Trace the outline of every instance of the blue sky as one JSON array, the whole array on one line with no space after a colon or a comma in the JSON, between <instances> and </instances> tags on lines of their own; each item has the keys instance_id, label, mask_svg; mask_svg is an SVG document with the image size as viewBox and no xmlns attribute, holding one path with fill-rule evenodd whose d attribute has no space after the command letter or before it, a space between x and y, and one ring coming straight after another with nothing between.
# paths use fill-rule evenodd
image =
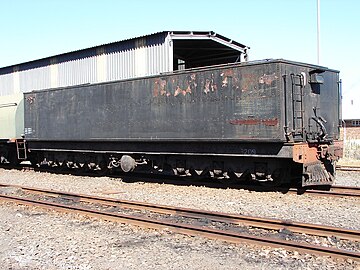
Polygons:
<instances>
[{"instance_id":1,"label":"blue sky","mask_svg":"<svg viewBox=\"0 0 360 270\"><path fill-rule=\"evenodd\" d=\"M251 47L249 59L280 58L317 64L316 0L224 0L220 1L200 0L183 0L179 1L163 0L134 0L130 1L100 0L0 0L1 41L0 46L0 67L7 66L27 61L120 40L166 30L211 30ZM360 88L360 55L358 51L360 44L360 0L321 0L321 45L320 64L341 71L344 97L358 97Z\"/></svg>"}]
</instances>

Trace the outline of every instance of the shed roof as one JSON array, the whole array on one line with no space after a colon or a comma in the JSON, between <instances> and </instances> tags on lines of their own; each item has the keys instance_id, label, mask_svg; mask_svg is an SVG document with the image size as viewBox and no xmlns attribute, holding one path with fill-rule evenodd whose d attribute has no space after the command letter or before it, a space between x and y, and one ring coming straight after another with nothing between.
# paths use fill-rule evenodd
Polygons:
<instances>
[{"instance_id":1,"label":"shed roof","mask_svg":"<svg viewBox=\"0 0 360 270\"><path fill-rule=\"evenodd\" d=\"M120 49L122 50L135 48L138 41L145 41L144 45L149 46L162 43L168 35L175 44L174 57L178 56L179 58L188 57L196 52L197 56L194 61L202 61L201 65L205 64L202 59L215 56L223 59L227 57L235 58L233 56L238 56L238 52L243 53L245 58L247 55L247 51L250 47L223 36L212 31L163 31L155 33L109 43L99 45L87 48L64 53L43 58L4 67L0 68L0 74L5 74L14 72L14 68L18 71L41 67L50 64L52 58L56 58L58 63L74 60L76 59L90 57L98 54L98 50L105 48L105 53L110 53L114 50ZM196 64L190 67L196 67Z\"/></svg>"}]
</instances>

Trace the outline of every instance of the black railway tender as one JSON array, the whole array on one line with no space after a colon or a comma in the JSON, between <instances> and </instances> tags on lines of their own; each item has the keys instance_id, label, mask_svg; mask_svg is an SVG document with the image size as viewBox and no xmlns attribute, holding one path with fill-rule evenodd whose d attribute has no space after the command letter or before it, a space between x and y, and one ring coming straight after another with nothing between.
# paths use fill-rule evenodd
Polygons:
<instances>
[{"instance_id":1,"label":"black railway tender","mask_svg":"<svg viewBox=\"0 0 360 270\"><path fill-rule=\"evenodd\" d=\"M330 185L334 182L335 162L342 154L342 148L339 142L340 107L339 72L324 67L282 60L259 61L192 69L149 77L36 91L25 94L25 136L29 153L28 158L34 163L42 163L45 159L49 165L99 170L120 168L126 172L142 168L156 172L172 172L190 175L211 175L215 177L230 177L271 183L275 185L284 184L296 179L301 181L302 186L319 185Z\"/></svg>"}]
</instances>

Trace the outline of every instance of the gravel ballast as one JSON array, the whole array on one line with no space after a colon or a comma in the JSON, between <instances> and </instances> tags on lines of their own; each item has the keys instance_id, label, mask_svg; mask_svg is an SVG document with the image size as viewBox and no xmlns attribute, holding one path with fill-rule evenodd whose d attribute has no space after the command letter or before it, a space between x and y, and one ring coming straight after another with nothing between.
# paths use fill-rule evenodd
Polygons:
<instances>
[{"instance_id":1,"label":"gravel ballast","mask_svg":"<svg viewBox=\"0 0 360 270\"><path fill-rule=\"evenodd\" d=\"M358 171L337 171L335 185L354 186L360 187L360 170Z\"/></svg>"},{"instance_id":2,"label":"gravel ballast","mask_svg":"<svg viewBox=\"0 0 360 270\"><path fill-rule=\"evenodd\" d=\"M209 188L196 186L178 186L174 185L140 182L128 183L122 182L120 178L79 176L55 174L41 172L9 170L0 169L0 183L20 185L66 191L67 192L80 193L129 200L191 208L248 215L285 219L302 222L323 224L360 230L360 213L359 200L354 198L339 198L308 195L284 194L277 192L254 192L246 190Z\"/></svg>"},{"instance_id":3,"label":"gravel ballast","mask_svg":"<svg viewBox=\"0 0 360 270\"><path fill-rule=\"evenodd\" d=\"M155 231L67 214L61 214L5 203L0 206L1 223L0 224L1 242L0 263L10 269L162 269L305 269L355 269L360 266L358 263L300 254L279 249L241 245L234 245L198 237L190 237L165 231ZM360 230L360 219L359 200L352 198L333 198L305 195L284 194L272 192L259 193L242 190L213 188L137 182L133 183L126 183L117 178L64 175L26 171L0 169L0 184L22 185L123 199L207 210L278 218L311 223L318 223ZM345 177L351 178L350 172L346 172ZM359 178L360 174L354 174L353 178ZM338 180L342 177L339 171Z\"/></svg>"},{"instance_id":4,"label":"gravel ballast","mask_svg":"<svg viewBox=\"0 0 360 270\"><path fill-rule=\"evenodd\" d=\"M71 214L60 214L37 209L29 209L23 206L17 206L1 203L0 208L0 214L2 218L0 225L1 246L0 261L3 269L124 269L284 269L355 269L360 265L350 260L346 261L300 254L279 249L245 245L234 245L199 237L190 237L165 231L157 231L139 228L132 226L97 220Z\"/></svg>"}]
</instances>

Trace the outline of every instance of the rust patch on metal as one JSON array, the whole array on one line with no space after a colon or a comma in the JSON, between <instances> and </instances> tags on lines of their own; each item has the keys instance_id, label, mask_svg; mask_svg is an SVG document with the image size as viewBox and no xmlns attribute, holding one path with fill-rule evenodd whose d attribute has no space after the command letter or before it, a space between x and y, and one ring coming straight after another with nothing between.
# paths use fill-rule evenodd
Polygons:
<instances>
[{"instance_id":1,"label":"rust patch on metal","mask_svg":"<svg viewBox=\"0 0 360 270\"><path fill-rule=\"evenodd\" d=\"M275 126L278 124L278 120L277 118L271 119L256 119L250 118L252 119L235 119L230 121L230 124L237 125L255 125L262 124L266 126Z\"/></svg>"},{"instance_id":2,"label":"rust patch on metal","mask_svg":"<svg viewBox=\"0 0 360 270\"><path fill-rule=\"evenodd\" d=\"M318 161L322 159L327 159L331 161L335 161L342 157L343 153L343 149L342 142L337 141L333 145L329 145L309 144L307 143L295 144L293 148L293 159L295 162L307 164L308 163L312 163Z\"/></svg>"},{"instance_id":3,"label":"rust patch on metal","mask_svg":"<svg viewBox=\"0 0 360 270\"><path fill-rule=\"evenodd\" d=\"M231 119L230 124L237 125L256 125L261 123L262 122L258 119L234 119L236 120L232 120Z\"/></svg>"},{"instance_id":4,"label":"rust patch on metal","mask_svg":"<svg viewBox=\"0 0 360 270\"><path fill-rule=\"evenodd\" d=\"M268 74L270 75L265 74L259 78L258 82L260 83L258 84L262 84L271 85L273 81L274 81L279 78L275 75L275 73L273 74Z\"/></svg>"},{"instance_id":5,"label":"rust patch on metal","mask_svg":"<svg viewBox=\"0 0 360 270\"><path fill-rule=\"evenodd\" d=\"M184 96L188 93L192 94L190 93L192 93L190 86L190 85L185 89L181 89L178 85L174 93L174 96L179 96L177 95L182 94Z\"/></svg>"},{"instance_id":6,"label":"rust patch on metal","mask_svg":"<svg viewBox=\"0 0 360 270\"><path fill-rule=\"evenodd\" d=\"M218 89L216 84L215 83L214 76L212 73L210 78L206 78L204 86L204 90L203 90L206 95L207 93L217 91L217 89Z\"/></svg>"},{"instance_id":7,"label":"rust patch on metal","mask_svg":"<svg viewBox=\"0 0 360 270\"><path fill-rule=\"evenodd\" d=\"M276 126L278 123L278 119L276 118L272 119L267 119L262 121L262 123L266 126Z\"/></svg>"},{"instance_id":8,"label":"rust patch on metal","mask_svg":"<svg viewBox=\"0 0 360 270\"><path fill-rule=\"evenodd\" d=\"M160 95L167 95L166 86L166 80L160 79L156 79L154 83L153 96L154 97L156 97Z\"/></svg>"},{"instance_id":9,"label":"rust patch on metal","mask_svg":"<svg viewBox=\"0 0 360 270\"><path fill-rule=\"evenodd\" d=\"M242 92L247 92L245 91L252 90L257 84L257 76L254 74L251 73L247 74L243 74L242 77Z\"/></svg>"},{"instance_id":10,"label":"rust patch on metal","mask_svg":"<svg viewBox=\"0 0 360 270\"><path fill-rule=\"evenodd\" d=\"M183 88L182 88L178 85L176 85L176 87L174 91L174 96L179 96L177 95L181 94L184 96L189 93L190 94L195 90L197 86L196 79L196 74L192 74L188 76L185 83L185 87ZM173 80L173 84L175 84L175 80Z\"/></svg>"},{"instance_id":11,"label":"rust patch on metal","mask_svg":"<svg viewBox=\"0 0 360 270\"><path fill-rule=\"evenodd\" d=\"M235 74L233 69L226 69L219 75L222 77L221 88L228 87L230 79L229 78L233 79L232 80L232 84L233 88L237 89L241 88L240 87L239 75Z\"/></svg>"},{"instance_id":12,"label":"rust patch on metal","mask_svg":"<svg viewBox=\"0 0 360 270\"><path fill-rule=\"evenodd\" d=\"M304 164L311 163L319 161L318 156L318 149L317 145L310 145L307 143L298 143L300 144L295 144L293 147L293 161Z\"/></svg>"},{"instance_id":13,"label":"rust patch on metal","mask_svg":"<svg viewBox=\"0 0 360 270\"><path fill-rule=\"evenodd\" d=\"M26 100L29 104L33 104L35 100L35 96L28 96L26 99Z\"/></svg>"},{"instance_id":14,"label":"rust patch on metal","mask_svg":"<svg viewBox=\"0 0 360 270\"><path fill-rule=\"evenodd\" d=\"M228 83L228 77L234 77L234 73L232 69L226 69L228 70L223 70L225 71L221 73L222 81L222 87L227 87Z\"/></svg>"}]
</instances>

